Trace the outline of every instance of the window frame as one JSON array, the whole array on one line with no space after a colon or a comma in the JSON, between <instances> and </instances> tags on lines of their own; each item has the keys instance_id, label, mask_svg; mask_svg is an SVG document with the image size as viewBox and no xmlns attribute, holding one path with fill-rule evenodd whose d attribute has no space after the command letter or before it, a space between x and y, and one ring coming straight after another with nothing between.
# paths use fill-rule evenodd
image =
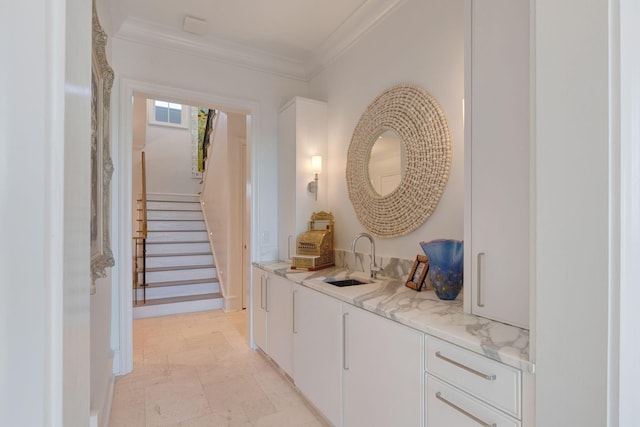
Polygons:
<instances>
[{"instance_id":1,"label":"window frame","mask_svg":"<svg viewBox=\"0 0 640 427\"><path fill-rule=\"evenodd\" d=\"M158 99L147 99L147 122L149 125L164 126L185 129L189 129L189 123L188 119L190 106L184 104L180 104L182 106L181 111L181 123L179 124L168 122L161 121L157 121L155 117L155 101L166 102L173 104L178 104L174 102Z\"/></svg>"}]
</instances>

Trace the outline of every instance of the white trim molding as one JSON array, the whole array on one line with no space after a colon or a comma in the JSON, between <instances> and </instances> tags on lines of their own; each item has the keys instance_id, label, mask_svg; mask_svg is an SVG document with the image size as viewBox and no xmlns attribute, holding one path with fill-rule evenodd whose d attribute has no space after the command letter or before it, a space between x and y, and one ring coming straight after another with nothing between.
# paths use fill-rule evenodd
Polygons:
<instances>
[{"instance_id":1,"label":"white trim molding","mask_svg":"<svg viewBox=\"0 0 640 427\"><path fill-rule=\"evenodd\" d=\"M114 311L120 316L112 321L117 335L118 348L115 349L114 374L123 375L133 371L133 340L132 327L133 317L131 283L132 259L132 247L130 239L132 235L132 199L133 105L131 101L134 92L150 97L159 97L191 105L199 105L230 112L251 115L251 128L249 142L249 150L254 150L258 143L258 131L260 110L258 101L228 98L201 91L193 91L125 78L118 78L116 83L120 89L113 92L119 94L118 139L112 144L117 147L114 157L118 159L118 170L114 189L117 193L118 212L116 229L119 239L117 247L117 258L120 263L117 273L118 289L115 303L118 307ZM252 213L256 208L256 195L252 199ZM257 215L251 215L252 226L254 230ZM252 177L257 176L255 172L256 164L252 162ZM252 178L252 187L256 186ZM257 247L252 243L251 247Z\"/></svg>"},{"instance_id":2,"label":"white trim molding","mask_svg":"<svg viewBox=\"0 0 640 427\"><path fill-rule=\"evenodd\" d=\"M393 11L406 2L406 0L367 0L350 16L307 58L303 59L278 55L219 38L208 36L204 37L192 35L171 27L132 17L125 18L113 37L119 39L156 47L164 48L264 72L306 82L339 57Z\"/></svg>"}]
</instances>

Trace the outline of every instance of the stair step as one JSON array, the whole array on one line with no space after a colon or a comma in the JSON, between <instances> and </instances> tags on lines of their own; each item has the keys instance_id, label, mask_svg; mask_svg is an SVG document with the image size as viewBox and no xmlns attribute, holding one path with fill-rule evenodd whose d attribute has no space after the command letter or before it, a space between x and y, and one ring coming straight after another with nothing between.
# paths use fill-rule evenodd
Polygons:
<instances>
[{"instance_id":1,"label":"stair step","mask_svg":"<svg viewBox=\"0 0 640 427\"><path fill-rule=\"evenodd\" d=\"M160 220L156 221L149 221L147 224L147 228L148 232L160 232L165 231L169 232L188 231L206 231L205 224L203 220L190 221L172 220Z\"/></svg>"},{"instance_id":2,"label":"stair step","mask_svg":"<svg viewBox=\"0 0 640 427\"><path fill-rule=\"evenodd\" d=\"M216 264L215 263L213 255L211 252L200 255L181 254L173 255L169 254L168 256L161 254L155 254L152 256L147 255L146 262L146 267L149 268L170 267L189 266L207 266ZM142 263L142 258L139 258L138 267L141 267Z\"/></svg>"},{"instance_id":3,"label":"stair step","mask_svg":"<svg viewBox=\"0 0 640 427\"><path fill-rule=\"evenodd\" d=\"M158 257L167 257L188 256L201 256L212 255L211 252L184 252L182 253L163 253L147 254L146 256L147 258ZM192 242L185 242L188 243L194 243ZM139 256L140 259L143 256ZM204 242L207 243L209 242Z\"/></svg>"},{"instance_id":4,"label":"stair step","mask_svg":"<svg viewBox=\"0 0 640 427\"><path fill-rule=\"evenodd\" d=\"M142 304L142 301L138 301L138 303L134 306L154 305L181 302L192 301L212 299L220 298L222 297L221 293L211 293L209 294L205 294L184 296L150 299L146 299L146 304Z\"/></svg>"},{"instance_id":5,"label":"stair step","mask_svg":"<svg viewBox=\"0 0 640 427\"><path fill-rule=\"evenodd\" d=\"M223 308L224 304L222 296L218 293L197 296L202 299L192 299L195 297L186 297L182 298L176 297L168 298L163 301L155 300L152 303L148 300L146 305L141 304L134 305L133 314L134 319L162 316L174 314L212 310Z\"/></svg>"},{"instance_id":6,"label":"stair step","mask_svg":"<svg viewBox=\"0 0 640 427\"><path fill-rule=\"evenodd\" d=\"M215 265L211 264L205 265L199 265L177 266L170 266L158 267L146 268L146 273L164 271L189 270L208 268L215 268ZM142 269L139 269L138 272L142 272Z\"/></svg>"},{"instance_id":7,"label":"stair step","mask_svg":"<svg viewBox=\"0 0 640 427\"><path fill-rule=\"evenodd\" d=\"M148 233L162 233L166 232L170 233L181 232L202 232L206 230L190 229L167 229L157 230L159 229L153 230L149 230L148 228Z\"/></svg>"},{"instance_id":8,"label":"stair step","mask_svg":"<svg viewBox=\"0 0 640 427\"><path fill-rule=\"evenodd\" d=\"M158 286L139 287L136 291L138 300L142 299L145 292L147 300L173 297L198 295L215 293L220 292L220 283L216 281L209 281L204 283L190 284L185 284L170 286Z\"/></svg>"},{"instance_id":9,"label":"stair step","mask_svg":"<svg viewBox=\"0 0 640 427\"><path fill-rule=\"evenodd\" d=\"M199 205L200 201L198 200L172 200L166 199L166 200L159 198L154 198L147 198L147 202L159 202L180 203L198 203ZM142 202L142 199L138 199L139 202Z\"/></svg>"},{"instance_id":10,"label":"stair step","mask_svg":"<svg viewBox=\"0 0 640 427\"><path fill-rule=\"evenodd\" d=\"M161 230L163 231L155 230L149 230L147 236L147 244L153 242L160 242L164 243L169 242L176 242L193 241L197 240L202 241L208 240L208 233L204 230Z\"/></svg>"},{"instance_id":11,"label":"stair step","mask_svg":"<svg viewBox=\"0 0 640 427\"><path fill-rule=\"evenodd\" d=\"M211 249L209 241L187 241L165 242L160 241L156 242L147 242L146 251L147 256L153 255L162 256L168 253L173 253L181 251L188 252L202 252L207 251L207 253L211 253Z\"/></svg>"},{"instance_id":12,"label":"stair step","mask_svg":"<svg viewBox=\"0 0 640 427\"><path fill-rule=\"evenodd\" d=\"M161 221L170 222L201 222L204 220L200 219L187 219L169 218L165 218L149 219L148 217L147 222L157 222ZM144 220L142 219L137 219L136 221L138 222L142 222Z\"/></svg>"},{"instance_id":13,"label":"stair step","mask_svg":"<svg viewBox=\"0 0 640 427\"><path fill-rule=\"evenodd\" d=\"M157 209L161 210L184 211L191 211L201 209L201 205L200 202L183 202L165 201L161 201L147 200L147 210L157 210Z\"/></svg>"},{"instance_id":14,"label":"stair step","mask_svg":"<svg viewBox=\"0 0 640 427\"><path fill-rule=\"evenodd\" d=\"M146 276L146 283L153 283L171 281L202 279L211 279L217 276L215 267L200 267L193 269L178 269L154 271L147 271ZM142 281L142 273L139 271L139 281Z\"/></svg>"},{"instance_id":15,"label":"stair step","mask_svg":"<svg viewBox=\"0 0 640 427\"><path fill-rule=\"evenodd\" d=\"M158 208L153 208L147 207L147 212L196 212L200 212L202 208L184 209L180 209ZM138 206L137 211L138 211L140 212L144 210L140 207L139 208Z\"/></svg>"},{"instance_id":16,"label":"stair step","mask_svg":"<svg viewBox=\"0 0 640 427\"><path fill-rule=\"evenodd\" d=\"M177 194L161 193L147 192L146 196L147 200L173 201L191 202L200 200L200 197L196 194ZM142 193L138 193L138 199L142 199Z\"/></svg>"},{"instance_id":17,"label":"stair step","mask_svg":"<svg viewBox=\"0 0 640 427\"><path fill-rule=\"evenodd\" d=\"M213 278L197 279L187 280L183 280L160 282L148 283L147 288L159 287L172 286L176 286L196 284L209 283L217 283L219 282L218 278ZM137 289L143 289L140 285Z\"/></svg>"},{"instance_id":18,"label":"stair step","mask_svg":"<svg viewBox=\"0 0 640 427\"><path fill-rule=\"evenodd\" d=\"M152 244L194 244L205 243L209 243L209 241L207 240L190 240L186 241L150 241L152 242L147 241L146 243L147 245Z\"/></svg>"}]
</instances>

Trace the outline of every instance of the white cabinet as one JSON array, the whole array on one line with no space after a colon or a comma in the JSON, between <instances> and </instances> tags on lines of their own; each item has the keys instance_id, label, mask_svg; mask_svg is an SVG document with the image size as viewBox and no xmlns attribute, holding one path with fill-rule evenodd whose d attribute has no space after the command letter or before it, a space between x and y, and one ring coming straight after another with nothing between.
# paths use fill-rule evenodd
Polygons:
<instances>
[{"instance_id":1,"label":"white cabinet","mask_svg":"<svg viewBox=\"0 0 640 427\"><path fill-rule=\"evenodd\" d=\"M252 288L252 331L253 343L266 352L267 346L267 324L265 302L266 291L265 286L267 274L266 272L256 267L253 267Z\"/></svg>"},{"instance_id":2,"label":"white cabinet","mask_svg":"<svg viewBox=\"0 0 640 427\"><path fill-rule=\"evenodd\" d=\"M282 369L289 375L293 377L293 331L292 308L292 282L280 276L269 273L266 285L267 293L266 298L267 324L267 353L278 365Z\"/></svg>"},{"instance_id":3,"label":"white cabinet","mask_svg":"<svg viewBox=\"0 0 640 427\"><path fill-rule=\"evenodd\" d=\"M307 184L315 178L311 165L311 155L321 155L325 164L323 167L326 171L327 145L327 103L300 97L296 97L280 109L278 123L278 220L279 234L278 239L279 259L284 260L289 259L289 251L295 256L295 238L302 232L307 230L307 224L313 211L322 210L326 202L326 179L320 174L318 201L315 196L307 191ZM291 246L289 249L289 238L291 238Z\"/></svg>"},{"instance_id":4,"label":"white cabinet","mask_svg":"<svg viewBox=\"0 0 640 427\"><path fill-rule=\"evenodd\" d=\"M530 0L467 0L467 31L465 53L465 293L465 310L477 315L522 327L529 327L530 188Z\"/></svg>"},{"instance_id":5,"label":"white cabinet","mask_svg":"<svg viewBox=\"0 0 640 427\"><path fill-rule=\"evenodd\" d=\"M293 340L295 383L298 388L329 421L335 426L341 426L342 402L341 384L342 352L341 302L336 299L294 283L293 293L294 309L294 331Z\"/></svg>"},{"instance_id":6,"label":"white cabinet","mask_svg":"<svg viewBox=\"0 0 640 427\"><path fill-rule=\"evenodd\" d=\"M292 311L292 283L287 279L254 267L253 278L253 297L252 301L253 315L253 341L258 346L276 362L281 369L293 377L293 337L292 330L293 326Z\"/></svg>"},{"instance_id":7,"label":"white cabinet","mask_svg":"<svg viewBox=\"0 0 640 427\"><path fill-rule=\"evenodd\" d=\"M425 416L427 427L472 426L482 425L500 427L510 427L521 426L523 417L522 406L522 371L427 335L425 353L426 382L425 387Z\"/></svg>"},{"instance_id":8,"label":"white cabinet","mask_svg":"<svg viewBox=\"0 0 640 427\"><path fill-rule=\"evenodd\" d=\"M348 304L343 304L343 328L344 332L343 367L343 427L374 426L421 426L422 390L422 361L423 335L417 331Z\"/></svg>"}]
</instances>

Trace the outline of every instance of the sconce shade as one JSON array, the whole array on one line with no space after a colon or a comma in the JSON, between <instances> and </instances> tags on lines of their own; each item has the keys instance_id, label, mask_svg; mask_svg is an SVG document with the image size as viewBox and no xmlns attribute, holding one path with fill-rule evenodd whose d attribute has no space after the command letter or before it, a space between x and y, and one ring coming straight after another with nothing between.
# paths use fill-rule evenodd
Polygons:
<instances>
[{"instance_id":1,"label":"sconce shade","mask_svg":"<svg viewBox=\"0 0 640 427\"><path fill-rule=\"evenodd\" d=\"M320 173L322 168L322 156L318 155L315 155L311 157L311 163L312 171L316 173Z\"/></svg>"}]
</instances>

